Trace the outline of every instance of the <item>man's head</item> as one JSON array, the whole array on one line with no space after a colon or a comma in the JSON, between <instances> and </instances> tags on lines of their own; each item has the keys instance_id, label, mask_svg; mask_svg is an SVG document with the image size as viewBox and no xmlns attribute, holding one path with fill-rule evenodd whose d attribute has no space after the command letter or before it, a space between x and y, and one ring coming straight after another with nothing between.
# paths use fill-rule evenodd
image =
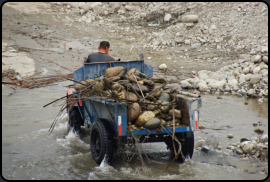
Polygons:
<instances>
[{"instance_id":1,"label":"man's head","mask_svg":"<svg viewBox=\"0 0 270 182\"><path fill-rule=\"evenodd\" d=\"M109 42L105 41L101 41L103 42L100 42L100 44L98 48L99 52L102 52L107 54L109 51L110 46Z\"/></svg>"}]
</instances>

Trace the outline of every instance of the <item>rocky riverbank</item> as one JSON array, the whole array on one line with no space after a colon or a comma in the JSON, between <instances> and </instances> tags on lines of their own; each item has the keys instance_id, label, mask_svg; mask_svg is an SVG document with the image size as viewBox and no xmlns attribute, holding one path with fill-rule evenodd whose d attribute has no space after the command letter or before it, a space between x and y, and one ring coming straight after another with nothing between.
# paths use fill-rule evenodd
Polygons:
<instances>
[{"instance_id":1,"label":"rocky riverbank","mask_svg":"<svg viewBox=\"0 0 270 182\"><path fill-rule=\"evenodd\" d=\"M166 60L160 60L154 56L145 58L153 65L160 65L162 62L167 64L167 68L177 77L173 80L182 80L180 83L182 89L196 89L196 92L219 94L232 94L240 96L253 97L259 97L259 102L267 102L268 94L268 34L267 25L268 19L267 4L256 2L225 3L221 2L179 2L175 3L165 2L111 2L107 3L103 2L52 2L51 4L61 7L69 14L77 15L79 17L76 21L90 25L95 24L110 26L110 33L115 35L120 33L124 28L116 24L122 22L128 24L125 29L130 33L136 33L145 36L129 49L146 49L155 55L161 54L166 52L168 48L174 49L166 58ZM120 38L130 41L135 38L121 35ZM200 64L208 63L208 69L202 69ZM74 20L67 18L66 22L73 22ZM148 27L146 29L137 28L142 26ZM187 76L192 77L187 79Z\"/></svg>"}]
</instances>

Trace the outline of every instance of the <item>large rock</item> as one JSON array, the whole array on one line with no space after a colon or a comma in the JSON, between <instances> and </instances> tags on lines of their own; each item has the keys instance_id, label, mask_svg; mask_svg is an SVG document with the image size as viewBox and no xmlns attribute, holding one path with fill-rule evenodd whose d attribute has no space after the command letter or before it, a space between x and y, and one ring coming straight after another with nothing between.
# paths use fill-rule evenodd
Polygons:
<instances>
[{"instance_id":1,"label":"large rock","mask_svg":"<svg viewBox=\"0 0 270 182\"><path fill-rule=\"evenodd\" d=\"M163 70L164 69L168 69L167 65L163 63L164 64L159 65L159 67L158 68Z\"/></svg>"},{"instance_id":2,"label":"large rock","mask_svg":"<svg viewBox=\"0 0 270 182\"><path fill-rule=\"evenodd\" d=\"M170 21L172 17L171 14L166 14L164 17L164 22L166 22Z\"/></svg>"},{"instance_id":3,"label":"large rock","mask_svg":"<svg viewBox=\"0 0 270 182\"><path fill-rule=\"evenodd\" d=\"M174 112L175 118L180 119L181 119L181 111L177 109L174 109ZM172 115L173 113L173 109L171 109L170 111L169 109L169 114Z\"/></svg>"},{"instance_id":4,"label":"large rock","mask_svg":"<svg viewBox=\"0 0 270 182\"><path fill-rule=\"evenodd\" d=\"M125 8L126 10L131 11L133 10L133 7L128 5L126 5Z\"/></svg>"},{"instance_id":5,"label":"large rock","mask_svg":"<svg viewBox=\"0 0 270 182\"><path fill-rule=\"evenodd\" d=\"M208 86L207 86L206 82L200 82L198 83L199 89L198 90L202 92L204 92L208 90Z\"/></svg>"},{"instance_id":6,"label":"large rock","mask_svg":"<svg viewBox=\"0 0 270 182\"><path fill-rule=\"evenodd\" d=\"M206 70L202 70L198 72L198 76L202 74L207 74L208 76L210 72Z\"/></svg>"},{"instance_id":7,"label":"large rock","mask_svg":"<svg viewBox=\"0 0 270 182\"><path fill-rule=\"evenodd\" d=\"M243 74L248 74L250 70L250 69L251 68L247 67L242 70Z\"/></svg>"},{"instance_id":8,"label":"large rock","mask_svg":"<svg viewBox=\"0 0 270 182\"><path fill-rule=\"evenodd\" d=\"M182 88L185 89L187 89L191 87L192 85L187 81L186 80L182 80L180 83Z\"/></svg>"},{"instance_id":9,"label":"large rock","mask_svg":"<svg viewBox=\"0 0 270 182\"><path fill-rule=\"evenodd\" d=\"M130 107L128 108L127 112L127 116L128 122L134 123L132 122L135 121L138 117L140 113L140 111L141 109L139 104L137 103L132 103Z\"/></svg>"},{"instance_id":10,"label":"large rock","mask_svg":"<svg viewBox=\"0 0 270 182\"><path fill-rule=\"evenodd\" d=\"M185 15L187 16L183 16L181 20L183 21L181 22L195 22L193 23L198 22L199 18L197 15Z\"/></svg>"},{"instance_id":11,"label":"large rock","mask_svg":"<svg viewBox=\"0 0 270 182\"><path fill-rule=\"evenodd\" d=\"M268 56L263 56L262 60L267 64L268 64Z\"/></svg>"},{"instance_id":12,"label":"large rock","mask_svg":"<svg viewBox=\"0 0 270 182\"><path fill-rule=\"evenodd\" d=\"M158 118L154 118L148 121L144 124L144 127L148 129L155 129L160 127L161 123L161 122Z\"/></svg>"},{"instance_id":13,"label":"large rock","mask_svg":"<svg viewBox=\"0 0 270 182\"><path fill-rule=\"evenodd\" d=\"M116 76L121 72L125 70L125 68L120 66L118 67L114 67L108 68L103 72L103 76L106 76L108 78Z\"/></svg>"},{"instance_id":14,"label":"large rock","mask_svg":"<svg viewBox=\"0 0 270 182\"><path fill-rule=\"evenodd\" d=\"M214 89L219 89L217 88L222 89L226 83L225 81L215 81L217 82L212 82L208 83L208 86Z\"/></svg>"},{"instance_id":15,"label":"large rock","mask_svg":"<svg viewBox=\"0 0 270 182\"><path fill-rule=\"evenodd\" d=\"M199 75L198 74L199 79L205 80L209 78L208 74L203 73Z\"/></svg>"},{"instance_id":16,"label":"large rock","mask_svg":"<svg viewBox=\"0 0 270 182\"><path fill-rule=\"evenodd\" d=\"M255 141L244 141L246 142L242 142L240 145L240 147L245 154L249 154L258 147L257 146L257 145Z\"/></svg>"},{"instance_id":17,"label":"large rock","mask_svg":"<svg viewBox=\"0 0 270 182\"><path fill-rule=\"evenodd\" d=\"M170 102L171 100L171 98L169 94L163 91L162 91L160 95L159 100L162 102Z\"/></svg>"},{"instance_id":18,"label":"large rock","mask_svg":"<svg viewBox=\"0 0 270 182\"><path fill-rule=\"evenodd\" d=\"M246 75L245 80L248 81L251 79L252 75L253 74L249 73L247 74Z\"/></svg>"},{"instance_id":19,"label":"large rock","mask_svg":"<svg viewBox=\"0 0 270 182\"><path fill-rule=\"evenodd\" d=\"M252 84L255 84L259 82L261 78L262 77L258 74L256 74L252 76L250 80L251 85Z\"/></svg>"},{"instance_id":20,"label":"large rock","mask_svg":"<svg viewBox=\"0 0 270 182\"><path fill-rule=\"evenodd\" d=\"M170 102L165 102L167 101L161 103L163 104L160 106L161 113L166 114L168 113L171 108Z\"/></svg>"},{"instance_id":21,"label":"large rock","mask_svg":"<svg viewBox=\"0 0 270 182\"><path fill-rule=\"evenodd\" d=\"M194 149L195 148L196 149L201 146L202 146L202 144L206 141L204 140L199 140L195 145Z\"/></svg>"},{"instance_id":22,"label":"large rock","mask_svg":"<svg viewBox=\"0 0 270 182\"><path fill-rule=\"evenodd\" d=\"M254 74L256 74L260 72L261 68L262 67L258 66L254 68L253 73Z\"/></svg>"},{"instance_id":23,"label":"large rock","mask_svg":"<svg viewBox=\"0 0 270 182\"><path fill-rule=\"evenodd\" d=\"M245 77L247 76L244 74L240 74L239 77L239 83L245 82L246 81Z\"/></svg>"},{"instance_id":24,"label":"large rock","mask_svg":"<svg viewBox=\"0 0 270 182\"><path fill-rule=\"evenodd\" d=\"M238 81L237 80L233 78L229 78L228 81L228 85L230 86L239 84L238 83Z\"/></svg>"},{"instance_id":25,"label":"large rock","mask_svg":"<svg viewBox=\"0 0 270 182\"><path fill-rule=\"evenodd\" d=\"M150 120L154 118L155 116L155 114L151 111L144 111L137 119L135 123L137 126L144 126L145 123Z\"/></svg>"},{"instance_id":26,"label":"large rock","mask_svg":"<svg viewBox=\"0 0 270 182\"><path fill-rule=\"evenodd\" d=\"M133 93L125 91L123 91L119 93L119 98L121 99L125 99L129 101L135 101L135 103L138 99L137 95Z\"/></svg>"},{"instance_id":27,"label":"large rock","mask_svg":"<svg viewBox=\"0 0 270 182\"><path fill-rule=\"evenodd\" d=\"M254 56L254 63L257 63L261 61L261 55L258 55Z\"/></svg>"}]
</instances>

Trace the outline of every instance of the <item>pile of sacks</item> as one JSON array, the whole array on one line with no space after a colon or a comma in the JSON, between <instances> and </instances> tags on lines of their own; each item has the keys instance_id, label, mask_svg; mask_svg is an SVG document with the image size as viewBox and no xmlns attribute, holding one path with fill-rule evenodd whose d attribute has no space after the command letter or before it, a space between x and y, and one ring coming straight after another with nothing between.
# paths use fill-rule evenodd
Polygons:
<instances>
[{"instance_id":1,"label":"pile of sacks","mask_svg":"<svg viewBox=\"0 0 270 182\"><path fill-rule=\"evenodd\" d=\"M179 126L181 123L181 112L176 105L172 106L173 93L178 92L174 89L171 89L165 86L167 82L164 78L156 77L149 77L135 68L130 69L125 74L125 68L120 66L118 67L113 67L106 69L101 77L94 79L85 80L75 86L76 91L80 92L81 98L86 98L90 96L99 96L104 97L107 99L113 99L119 102L127 103L127 118L129 130L149 129L153 129L161 127L161 125L165 127L171 127L173 124L173 108L174 106L175 126Z\"/></svg>"}]
</instances>

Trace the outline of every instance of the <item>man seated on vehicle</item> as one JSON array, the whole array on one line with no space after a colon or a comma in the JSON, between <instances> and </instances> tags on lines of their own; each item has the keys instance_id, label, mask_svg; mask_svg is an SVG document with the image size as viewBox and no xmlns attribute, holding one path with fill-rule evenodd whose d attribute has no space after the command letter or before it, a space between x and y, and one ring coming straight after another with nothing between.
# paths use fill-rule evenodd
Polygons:
<instances>
[{"instance_id":1,"label":"man seated on vehicle","mask_svg":"<svg viewBox=\"0 0 270 182\"><path fill-rule=\"evenodd\" d=\"M102 62L111 62L116 60L113 57L109 56L109 51L110 45L108 41L103 41L101 42L100 43L100 44L98 48L99 52L93 53L89 55L85 62L85 63Z\"/></svg>"}]
</instances>

